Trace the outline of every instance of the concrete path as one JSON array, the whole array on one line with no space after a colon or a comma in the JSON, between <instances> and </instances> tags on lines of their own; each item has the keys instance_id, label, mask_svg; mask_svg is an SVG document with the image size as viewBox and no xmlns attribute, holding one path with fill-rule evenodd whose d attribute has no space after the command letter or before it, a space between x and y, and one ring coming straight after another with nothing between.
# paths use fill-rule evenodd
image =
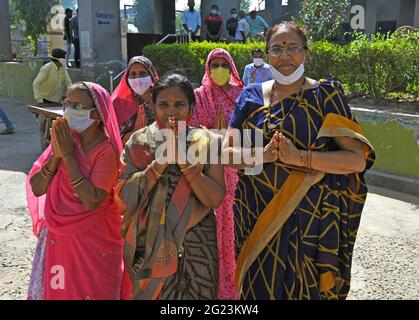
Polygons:
<instances>
[{"instance_id":1,"label":"concrete path","mask_svg":"<svg viewBox=\"0 0 419 320\"><path fill-rule=\"evenodd\" d=\"M419 229L419 198L405 195L371 186L363 214L354 253L352 288L348 299L419 299L419 263L418 259ZM36 240L32 233L30 220L27 212L25 196L25 183L26 175L34 160L40 155L40 147L37 123L34 116L26 111L25 106L13 101L0 98L0 104L8 113L17 128L15 135L0 136L0 266L0 299L25 299L31 266ZM4 127L0 123L0 131Z\"/></svg>"}]
</instances>

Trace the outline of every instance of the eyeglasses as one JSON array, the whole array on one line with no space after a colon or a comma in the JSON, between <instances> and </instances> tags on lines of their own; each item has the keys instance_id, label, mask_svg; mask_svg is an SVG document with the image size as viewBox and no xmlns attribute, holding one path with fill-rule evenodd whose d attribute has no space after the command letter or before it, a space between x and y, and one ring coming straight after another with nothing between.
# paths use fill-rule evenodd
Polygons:
<instances>
[{"instance_id":1,"label":"eyeglasses","mask_svg":"<svg viewBox=\"0 0 419 320\"><path fill-rule=\"evenodd\" d=\"M278 57L282 56L285 51L288 55L294 55L300 53L304 51L304 49L302 46L296 45L291 45L289 46L284 48L282 47L273 47L269 49L268 50L268 54L272 55L270 56Z\"/></svg>"},{"instance_id":2,"label":"eyeglasses","mask_svg":"<svg viewBox=\"0 0 419 320\"><path fill-rule=\"evenodd\" d=\"M94 109L92 106L88 106L81 103L75 103L73 104L66 100L66 101L63 102L63 109L66 110L67 108L71 108L79 111L83 110L87 110Z\"/></svg>"},{"instance_id":3,"label":"eyeglasses","mask_svg":"<svg viewBox=\"0 0 419 320\"><path fill-rule=\"evenodd\" d=\"M211 63L210 65L210 69L215 69L221 67L226 69L230 69L230 65L227 63L218 64L216 63Z\"/></svg>"}]
</instances>

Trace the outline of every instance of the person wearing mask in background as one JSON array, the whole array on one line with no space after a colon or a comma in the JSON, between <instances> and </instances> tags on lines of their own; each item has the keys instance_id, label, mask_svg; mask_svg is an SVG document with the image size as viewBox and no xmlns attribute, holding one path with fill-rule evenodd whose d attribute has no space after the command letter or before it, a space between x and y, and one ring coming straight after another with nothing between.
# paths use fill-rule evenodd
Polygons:
<instances>
[{"instance_id":1,"label":"person wearing mask in background","mask_svg":"<svg viewBox=\"0 0 419 320\"><path fill-rule=\"evenodd\" d=\"M243 82L245 86L254 83L262 83L273 79L271 71L269 64L265 63L263 51L259 48L257 48L252 51L252 56L253 62L245 67L243 78Z\"/></svg>"},{"instance_id":2,"label":"person wearing mask in background","mask_svg":"<svg viewBox=\"0 0 419 320\"><path fill-rule=\"evenodd\" d=\"M241 43L246 43L249 32L249 25L246 20L246 15L244 11L242 10L240 10L238 14L238 23L235 37L235 41Z\"/></svg>"},{"instance_id":3,"label":"person wearing mask in background","mask_svg":"<svg viewBox=\"0 0 419 320\"><path fill-rule=\"evenodd\" d=\"M76 67L79 68L81 67L80 56L80 47L79 30L78 9L76 11L77 15L70 20L70 26L72 38L72 42L74 45L74 58Z\"/></svg>"},{"instance_id":4,"label":"person wearing mask in background","mask_svg":"<svg viewBox=\"0 0 419 320\"><path fill-rule=\"evenodd\" d=\"M258 16L256 11L254 10L252 11L251 11L249 16L246 20L249 25L250 29L249 30L249 37L252 41L256 34L260 34L263 32L264 37L269 27L269 26L265 20L260 16Z\"/></svg>"},{"instance_id":5,"label":"person wearing mask in background","mask_svg":"<svg viewBox=\"0 0 419 320\"><path fill-rule=\"evenodd\" d=\"M41 68L33 83L33 87L34 97L37 103L60 103L64 94L71 85L71 80L66 69L66 51L58 48L52 50L51 61L43 66Z\"/></svg>"},{"instance_id":6,"label":"person wearing mask in background","mask_svg":"<svg viewBox=\"0 0 419 320\"><path fill-rule=\"evenodd\" d=\"M70 21L72 17L73 13L73 11L69 8L68 7L65 11L64 28L65 49L67 53L66 58L66 64L68 68L70 66L69 61L71 53L72 47L72 38L71 34Z\"/></svg>"},{"instance_id":7,"label":"person wearing mask in background","mask_svg":"<svg viewBox=\"0 0 419 320\"><path fill-rule=\"evenodd\" d=\"M227 20L226 24L226 28L228 32L227 44L228 43L234 42L237 29L238 19L237 20L238 15L237 13L237 9L233 8L232 8L230 12L231 12L231 17Z\"/></svg>"},{"instance_id":8,"label":"person wearing mask in background","mask_svg":"<svg viewBox=\"0 0 419 320\"><path fill-rule=\"evenodd\" d=\"M220 41L220 39L223 29L223 19L221 15L219 13L219 9L217 5L212 5L211 8L211 13L205 17L204 24L205 22L206 40L212 42L216 42Z\"/></svg>"},{"instance_id":9,"label":"person wearing mask in background","mask_svg":"<svg viewBox=\"0 0 419 320\"><path fill-rule=\"evenodd\" d=\"M201 16L199 12L194 9L195 5L195 1L191 0L188 0L188 4L189 10L185 10L182 16L182 20L184 29L185 29L187 34L190 32L193 39L196 39L198 33L201 27Z\"/></svg>"},{"instance_id":10,"label":"person wearing mask in background","mask_svg":"<svg viewBox=\"0 0 419 320\"><path fill-rule=\"evenodd\" d=\"M217 48L209 53L205 67L205 74L202 80L202 86L195 90L196 104L191 122L192 127L204 126L209 129L226 130L234 107L235 102L241 93L243 85L234 62L230 54L225 49ZM238 294L234 283L235 265L234 240L234 222L233 203L236 186L238 179L236 170L229 168L224 168L224 174L227 193L222 202L215 211L216 215L217 234L218 252L220 257L219 266L219 273L218 298L222 300L227 299L238 299Z\"/></svg>"},{"instance_id":11,"label":"person wearing mask in background","mask_svg":"<svg viewBox=\"0 0 419 320\"><path fill-rule=\"evenodd\" d=\"M143 56L135 56L130 61L120 83L112 95L111 99L114 106L116 115L120 129L120 135L124 144L129 139L132 133L154 122L155 120L155 108L152 102L152 91L158 80L159 76L152 62L147 58Z\"/></svg>"}]
</instances>

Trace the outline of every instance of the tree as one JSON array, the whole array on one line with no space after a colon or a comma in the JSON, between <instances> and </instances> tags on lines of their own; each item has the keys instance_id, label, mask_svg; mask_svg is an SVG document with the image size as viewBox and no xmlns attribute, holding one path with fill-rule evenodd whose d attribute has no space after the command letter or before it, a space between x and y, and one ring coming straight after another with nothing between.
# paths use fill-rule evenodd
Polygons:
<instances>
[{"instance_id":1,"label":"tree","mask_svg":"<svg viewBox=\"0 0 419 320\"><path fill-rule=\"evenodd\" d=\"M305 28L308 36L311 40L329 40L334 39L342 27L342 24L348 12L350 4L350 0L304 0L302 4L301 9L297 15L293 17L295 23Z\"/></svg>"},{"instance_id":2,"label":"tree","mask_svg":"<svg viewBox=\"0 0 419 320\"><path fill-rule=\"evenodd\" d=\"M252 1L250 0L241 0L240 3L240 9L246 12L246 13L249 12L251 5Z\"/></svg>"},{"instance_id":3,"label":"tree","mask_svg":"<svg viewBox=\"0 0 419 320\"><path fill-rule=\"evenodd\" d=\"M23 23L25 25L25 29L24 33L33 44L34 46L34 55L38 55L38 50L37 41L39 36L47 32L47 27L50 22L53 15L52 10L54 6L59 4L60 0L14 0L9 2L12 9L15 21L19 23Z\"/></svg>"}]
</instances>

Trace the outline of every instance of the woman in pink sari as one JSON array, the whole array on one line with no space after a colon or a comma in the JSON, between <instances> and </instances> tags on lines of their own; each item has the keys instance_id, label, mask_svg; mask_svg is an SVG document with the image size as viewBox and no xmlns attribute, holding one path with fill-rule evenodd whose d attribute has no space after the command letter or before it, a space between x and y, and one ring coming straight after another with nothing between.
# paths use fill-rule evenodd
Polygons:
<instances>
[{"instance_id":1,"label":"woman in pink sari","mask_svg":"<svg viewBox=\"0 0 419 320\"><path fill-rule=\"evenodd\" d=\"M104 300L121 298L123 242L121 236L121 217L113 198L113 190L120 171L119 158L122 148L118 124L108 92L98 84L86 82L76 84L69 88L63 119L57 118L53 123L51 134L52 140L51 144L34 164L27 178L27 195L29 210L32 216L33 232L38 238L27 299L60 299L99 299Z\"/></svg>"},{"instance_id":2,"label":"woman in pink sari","mask_svg":"<svg viewBox=\"0 0 419 320\"><path fill-rule=\"evenodd\" d=\"M220 130L227 129L231 114L236 100L242 91L243 85L233 60L229 53L225 49L218 48L211 51L207 59L205 67L206 72L202 81L202 86L195 90L196 103L191 124L195 126L203 125L209 129L216 129ZM234 283L235 271L234 232L234 224L233 203L235 190L238 179L235 169L225 167L225 181L227 188L227 193L225 199L216 211L219 260L219 288L218 295L219 299L238 299L238 294Z\"/></svg>"}]
</instances>

